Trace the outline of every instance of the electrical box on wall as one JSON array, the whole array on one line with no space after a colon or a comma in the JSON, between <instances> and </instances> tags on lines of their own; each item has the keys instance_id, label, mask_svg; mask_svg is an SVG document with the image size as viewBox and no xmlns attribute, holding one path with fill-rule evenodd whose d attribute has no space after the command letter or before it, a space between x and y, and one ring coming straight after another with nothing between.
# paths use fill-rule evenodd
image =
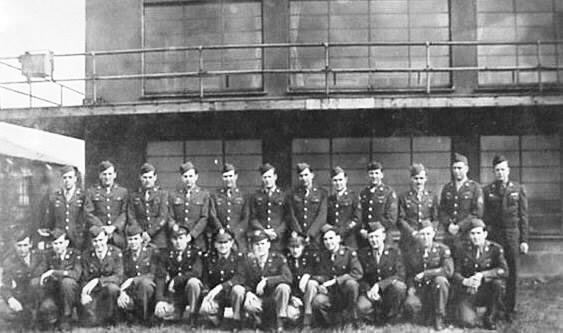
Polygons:
<instances>
[{"instance_id":1,"label":"electrical box on wall","mask_svg":"<svg viewBox=\"0 0 563 333\"><path fill-rule=\"evenodd\" d=\"M19 61L22 67L22 75L26 76L29 79L35 77L44 78L48 77L52 77L54 68L53 51L39 51L37 52L26 52L19 57Z\"/></svg>"}]
</instances>

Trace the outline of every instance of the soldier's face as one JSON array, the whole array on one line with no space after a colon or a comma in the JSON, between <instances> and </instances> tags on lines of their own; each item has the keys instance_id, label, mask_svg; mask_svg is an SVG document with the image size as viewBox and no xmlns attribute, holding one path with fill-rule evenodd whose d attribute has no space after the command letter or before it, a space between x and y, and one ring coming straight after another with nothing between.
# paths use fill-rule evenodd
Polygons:
<instances>
[{"instance_id":1,"label":"soldier's face","mask_svg":"<svg viewBox=\"0 0 563 333\"><path fill-rule=\"evenodd\" d=\"M181 234L176 237L172 237L171 240L173 246L175 250L183 250L187 248L188 243L188 239L187 234Z\"/></svg>"},{"instance_id":2,"label":"soldier's face","mask_svg":"<svg viewBox=\"0 0 563 333\"><path fill-rule=\"evenodd\" d=\"M368 173L368 178L371 184L377 185L381 183L384 176L382 171L381 169L378 169L374 170L369 170Z\"/></svg>"},{"instance_id":3,"label":"soldier's face","mask_svg":"<svg viewBox=\"0 0 563 333\"><path fill-rule=\"evenodd\" d=\"M268 239L264 239L264 240L259 241L252 244L252 249L255 256L262 256L267 255L271 245L269 240Z\"/></svg>"},{"instance_id":4,"label":"soldier's face","mask_svg":"<svg viewBox=\"0 0 563 333\"><path fill-rule=\"evenodd\" d=\"M237 175L234 170L230 170L232 171L225 172L222 174L222 178L224 186L224 187L229 188L236 188L237 184L238 177L238 173Z\"/></svg>"},{"instance_id":5,"label":"soldier's face","mask_svg":"<svg viewBox=\"0 0 563 333\"><path fill-rule=\"evenodd\" d=\"M424 170L413 176L411 176L411 182L413 189L419 191L423 190L427 181L426 171Z\"/></svg>"},{"instance_id":6,"label":"soldier's face","mask_svg":"<svg viewBox=\"0 0 563 333\"><path fill-rule=\"evenodd\" d=\"M333 231L327 231L323 236L323 242L326 249L331 252L335 252L338 248L340 243L340 236Z\"/></svg>"},{"instance_id":7,"label":"soldier's face","mask_svg":"<svg viewBox=\"0 0 563 333\"><path fill-rule=\"evenodd\" d=\"M65 173L62 175L63 185L66 190L70 190L75 187L77 181L77 177L75 172L74 171L70 171L66 173Z\"/></svg>"},{"instance_id":8,"label":"soldier's face","mask_svg":"<svg viewBox=\"0 0 563 333\"><path fill-rule=\"evenodd\" d=\"M504 183L508 182L509 175L510 173L510 169L507 161L503 161L505 162L498 163L495 167L494 165L494 174L497 181L501 181Z\"/></svg>"},{"instance_id":9,"label":"soldier's face","mask_svg":"<svg viewBox=\"0 0 563 333\"><path fill-rule=\"evenodd\" d=\"M470 232L469 236L472 243L476 246L483 246L485 242L487 236L487 232L480 227L476 228L473 228Z\"/></svg>"},{"instance_id":10,"label":"soldier's face","mask_svg":"<svg viewBox=\"0 0 563 333\"><path fill-rule=\"evenodd\" d=\"M198 178L198 174L196 173L195 169L190 169L183 173L181 177L184 184L189 188L191 188L195 186L197 182Z\"/></svg>"},{"instance_id":11,"label":"soldier's face","mask_svg":"<svg viewBox=\"0 0 563 333\"><path fill-rule=\"evenodd\" d=\"M292 257L296 258L300 258L302 256L304 248L304 246L300 244L296 244L289 246L289 250Z\"/></svg>"},{"instance_id":12,"label":"soldier's face","mask_svg":"<svg viewBox=\"0 0 563 333\"><path fill-rule=\"evenodd\" d=\"M224 256L228 256L230 253L233 245L233 241L231 240L224 240L222 241L215 241L215 243L214 244L218 254Z\"/></svg>"},{"instance_id":13,"label":"soldier's face","mask_svg":"<svg viewBox=\"0 0 563 333\"><path fill-rule=\"evenodd\" d=\"M262 174L262 182L264 187L268 189L274 188L277 180L277 174L276 174L274 169L271 169Z\"/></svg>"},{"instance_id":14,"label":"soldier's face","mask_svg":"<svg viewBox=\"0 0 563 333\"><path fill-rule=\"evenodd\" d=\"M26 237L26 238L22 240L15 243L16 252L18 256L22 257L26 257L30 252L31 248L31 241L29 237Z\"/></svg>"},{"instance_id":15,"label":"soldier's face","mask_svg":"<svg viewBox=\"0 0 563 333\"><path fill-rule=\"evenodd\" d=\"M92 239L92 244L95 251L104 251L107 246L108 241L108 237L106 233L104 232L100 232L96 237Z\"/></svg>"},{"instance_id":16,"label":"soldier's face","mask_svg":"<svg viewBox=\"0 0 563 333\"><path fill-rule=\"evenodd\" d=\"M385 231L383 229L379 229L377 230L372 232L368 234L368 240L371 247L375 249L379 249L384 247L384 242L386 235Z\"/></svg>"},{"instance_id":17,"label":"soldier's face","mask_svg":"<svg viewBox=\"0 0 563 333\"><path fill-rule=\"evenodd\" d=\"M467 165L463 162L456 162L452 164L452 174L453 178L457 181L461 181L465 179L467 175L469 169Z\"/></svg>"},{"instance_id":18,"label":"soldier's face","mask_svg":"<svg viewBox=\"0 0 563 333\"><path fill-rule=\"evenodd\" d=\"M117 175L114 168L112 167L111 167L107 169L101 172L100 171L99 177L100 181L103 186L109 186L113 185Z\"/></svg>"},{"instance_id":19,"label":"soldier's face","mask_svg":"<svg viewBox=\"0 0 563 333\"><path fill-rule=\"evenodd\" d=\"M150 171L140 175L140 180L141 184L144 189L149 189L154 187L157 180L157 175L153 172L155 171Z\"/></svg>"},{"instance_id":20,"label":"soldier's face","mask_svg":"<svg viewBox=\"0 0 563 333\"><path fill-rule=\"evenodd\" d=\"M421 241L424 247L429 247L432 245L435 234L435 230L431 227L426 227L428 228L421 229L418 234Z\"/></svg>"},{"instance_id":21,"label":"soldier's face","mask_svg":"<svg viewBox=\"0 0 563 333\"><path fill-rule=\"evenodd\" d=\"M340 173L332 177L332 182L334 187L337 192L339 192L345 189L346 189L347 185L348 178L346 177L344 173Z\"/></svg>"},{"instance_id":22,"label":"soldier's face","mask_svg":"<svg viewBox=\"0 0 563 333\"><path fill-rule=\"evenodd\" d=\"M137 235L127 236L127 244L130 250L131 249L133 251L137 251L141 248L143 239L142 238L141 234L135 234Z\"/></svg>"},{"instance_id":23,"label":"soldier's face","mask_svg":"<svg viewBox=\"0 0 563 333\"><path fill-rule=\"evenodd\" d=\"M308 169L306 169L299 173L299 179L301 186L305 187L306 188L310 188L312 185L313 179L315 174Z\"/></svg>"},{"instance_id":24,"label":"soldier's face","mask_svg":"<svg viewBox=\"0 0 563 333\"><path fill-rule=\"evenodd\" d=\"M68 248L69 242L69 241L64 234L58 238L54 240L53 239L52 246L54 251L57 255L61 255L65 253L66 249Z\"/></svg>"}]
</instances>

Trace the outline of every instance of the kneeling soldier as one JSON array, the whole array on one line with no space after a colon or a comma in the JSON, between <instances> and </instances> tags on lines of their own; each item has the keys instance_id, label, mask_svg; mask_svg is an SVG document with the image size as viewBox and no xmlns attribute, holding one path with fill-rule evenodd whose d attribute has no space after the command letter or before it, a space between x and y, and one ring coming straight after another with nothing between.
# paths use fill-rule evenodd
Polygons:
<instances>
[{"instance_id":1,"label":"kneeling soldier","mask_svg":"<svg viewBox=\"0 0 563 333\"><path fill-rule=\"evenodd\" d=\"M118 319L118 312L116 308L116 301L120 291L119 285L122 281L123 275L123 263L122 252L118 247L108 244L109 239L108 235L103 227L94 225L89 230L92 248L83 253L81 260L82 270L83 286L81 292L81 303L85 308L86 321L91 324L99 322L106 324L115 324Z\"/></svg>"},{"instance_id":2,"label":"kneeling soldier","mask_svg":"<svg viewBox=\"0 0 563 333\"><path fill-rule=\"evenodd\" d=\"M323 319L328 323L332 323L334 318L342 319L342 315L331 316L343 311L346 312L354 324L357 325L357 312L356 306L359 293L359 281L363 275L363 270L358 258L356 251L348 247L341 245L341 238L336 228L329 224L325 224L321 230L322 237L325 249L320 254L320 272L311 278L319 282L318 292L313 301L313 309L322 315Z\"/></svg>"},{"instance_id":3,"label":"kneeling soldier","mask_svg":"<svg viewBox=\"0 0 563 333\"><path fill-rule=\"evenodd\" d=\"M31 250L32 244L30 234L24 231L22 231L16 234L15 243L15 252L6 258L2 265L3 270L2 279L2 285L0 288L1 296L8 306L10 311L7 319L14 321L15 325L25 328L34 324L38 305L38 295L40 276L45 270L45 265L43 257L38 251Z\"/></svg>"},{"instance_id":4,"label":"kneeling soldier","mask_svg":"<svg viewBox=\"0 0 563 333\"><path fill-rule=\"evenodd\" d=\"M399 313L406 294L405 271L403 260L400 250L386 243L386 231L384 226L379 222L370 222L368 225L368 240L371 247L360 250L358 256L365 274L360 282L360 289L361 295L358 300L358 308L359 314L372 320L377 319L387 322L391 322L395 321Z\"/></svg>"},{"instance_id":5,"label":"kneeling soldier","mask_svg":"<svg viewBox=\"0 0 563 333\"><path fill-rule=\"evenodd\" d=\"M503 301L505 289L505 280L508 275L508 267L504 255L503 249L499 244L486 240L487 234L484 223L481 219L475 218L471 221L469 234L470 242L461 248L460 252L456 257L456 270L453 278L457 283L458 310L460 323L463 326L471 327L475 325L476 314L475 306L487 306L483 322L486 329L496 330L496 317L504 306Z\"/></svg>"},{"instance_id":6,"label":"kneeling soldier","mask_svg":"<svg viewBox=\"0 0 563 333\"><path fill-rule=\"evenodd\" d=\"M225 308L232 307L232 295L231 291L233 286L232 279L235 274L237 269L243 262L243 254L233 249L234 241L233 235L225 229L221 228L216 234L214 238L214 249L204 254L203 261L204 265L203 272L203 280L208 285L209 291L202 301L200 313L204 319L208 320L217 325L224 318ZM233 329L238 329L240 323L233 323Z\"/></svg>"},{"instance_id":7,"label":"kneeling soldier","mask_svg":"<svg viewBox=\"0 0 563 333\"><path fill-rule=\"evenodd\" d=\"M282 254L270 251L271 241L264 230L255 230L250 234L251 252L245 257L243 263L236 272L233 283L233 317L236 321L241 319L240 309L242 304L243 309L258 323L262 322L261 315L265 313L270 314L272 309L275 308L277 331L283 332L283 323L287 318L288 304L291 292L292 275L285 258Z\"/></svg>"},{"instance_id":8,"label":"kneeling soldier","mask_svg":"<svg viewBox=\"0 0 563 333\"><path fill-rule=\"evenodd\" d=\"M202 253L200 249L196 248L190 240L189 230L183 225L175 225L171 234L172 249L167 253L161 254L160 261L156 276L156 298L155 315L159 318L177 320L181 319L187 305L189 305L189 322L190 326L195 326L197 319L199 301L203 284L201 280L202 274Z\"/></svg>"},{"instance_id":9,"label":"kneeling soldier","mask_svg":"<svg viewBox=\"0 0 563 333\"><path fill-rule=\"evenodd\" d=\"M449 290L449 284L448 279L453 275L453 262L449 248L441 243L433 241L435 235L435 231L432 223L428 220L424 220L418 234L421 244L411 251L410 255L405 260L408 290L405 305L405 310L413 315L419 313L422 307L423 313L423 319L427 323L433 320L436 331L444 329L444 324L443 320L446 313L446 308Z\"/></svg>"},{"instance_id":10,"label":"kneeling soldier","mask_svg":"<svg viewBox=\"0 0 563 333\"><path fill-rule=\"evenodd\" d=\"M52 241L52 251L46 257L46 266L48 270L41 275L40 284L43 288L44 295L39 309L40 313L50 312L53 308L56 312L54 317L58 319L61 330L69 330L72 317L73 310L78 301L79 281L82 272L81 261L81 257L78 251L69 247L70 241L66 232L61 229L57 228L51 231Z\"/></svg>"},{"instance_id":11,"label":"kneeling soldier","mask_svg":"<svg viewBox=\"0 0 563 333\"><path fill-rule=\"evenodd\" d=\"M144 324L150 324L152 312L152 303L155 290L155 282L156 260L158 253L155 247L144 245L143 230L139 225L136 224L126 227L127 247L124 253L123 259L125 280L120 286L121 291L117 301L118 306L122 309L126 310L128 314L128 321L142 320Z\"/></svg>"}]
</instances>

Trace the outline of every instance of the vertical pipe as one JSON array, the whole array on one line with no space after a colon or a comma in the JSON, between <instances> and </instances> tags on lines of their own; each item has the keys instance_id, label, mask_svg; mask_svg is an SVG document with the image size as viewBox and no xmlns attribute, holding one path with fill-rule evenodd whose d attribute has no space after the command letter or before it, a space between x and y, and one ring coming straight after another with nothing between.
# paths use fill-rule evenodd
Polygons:
<instances>
[{"instance_id":1,"label":"vertical pipe","mask_svg":"<svg viewBox=\"0 0 563 333\"><path fill-rule=\"evenodd\" d=\"M537 76L539 91L542 92L543 90L542 75L542 71L541 66L542 68L541 59L541 40L537 40L536 44L536 48L537 68Z\"/></svg>"},{"instance_id":2,"label":"vertical pipe","mask_svg":"<svg viewBox=\"0 0 563 333\"><path fill-rule=\"evenodd\" d=\"M198 75L199 93L200 91L199 96L200 98L204 98L204 91L202 74L203 72L203 59L202 55L203 51L203 47L200 45L198 48Z\"/></svg>"},{"instance_id":3,"label":"vertical pipe","mask_svg":"<svg viewBox=\"0 0 563 333\"><path fill-rule=\"evenodd\" d=\"M90 55L91 55L92 69L92 79L91 77L92 83L92 94L93 104L95 104L97 100L97 96L96 77L96 63L95 52L91 52Z\"/></svg>"},{"instance_id":4,"label":"vertical pipe","mask_svg":"<svg viewBox=\"0 0 563 333\"><path fill-rule=\"evenodd\" d=\"M430 94L431 90L430 83L431 83L430 78L431 80L430 63L430 42L428 41L427 40L425 44L426 54L426 93L429 94Z\"/></svg>"},{"instance_id":5,"label":"vertical pipe","mask_svg":"<svg viewBox=\"0 0 563 333\"><path fill-rule=\"evenodd\" d=\"M323 44L325 57L325 95L328 96L330 92L329 83L329 70L330 66L329 61L329 46L328 42L324 42Z\"/></svg>"}]
</instances>

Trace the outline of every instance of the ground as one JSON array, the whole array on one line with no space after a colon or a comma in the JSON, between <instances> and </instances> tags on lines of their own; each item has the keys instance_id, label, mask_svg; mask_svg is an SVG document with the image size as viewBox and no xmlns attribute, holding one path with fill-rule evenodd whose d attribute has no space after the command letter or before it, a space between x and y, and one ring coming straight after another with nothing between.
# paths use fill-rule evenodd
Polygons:
<instances>
[{"instance_id":1,"label":"ground","mask_svg":"<svg viewBox=\"0 0 563 333\"><path fill-rule=\"evenodd\" d=\"M545 279L527 279L520 281L520 286L518 298L519 304L519 315L516 321L509 325L503 324L499 325L498 332L528 333L537 332L563 332L563 277ZM189 331L187 326L183 325L166 326L159 328L146 328L138 326L130 327L120 325L111 329L103 328L75 328L72 332L79 333L110 332L115 333L137 333L178 332ZM361 331L370 332L392 333L396 332L417 333L434 332L431 328L408 324L400 324L395 326L382 328L383 327L368 326ZM465 330L455 328L449 328L443 331L448 333L461 332L487 332L479 329ZM350 325L339 329L335 329L331 332L350 333L354 331ZM217 332L216 330L199 329L195 331L199 333ZM0 331L4 332L11 329L0 322ZM327 332L327 330L315 329L315 333ZM298 330L290 330L286 331L298 333ZM2 302L2 310L5 310L5 306ZM244 332L251 332L249 329Z\"/></svg>"}]
</instances>

